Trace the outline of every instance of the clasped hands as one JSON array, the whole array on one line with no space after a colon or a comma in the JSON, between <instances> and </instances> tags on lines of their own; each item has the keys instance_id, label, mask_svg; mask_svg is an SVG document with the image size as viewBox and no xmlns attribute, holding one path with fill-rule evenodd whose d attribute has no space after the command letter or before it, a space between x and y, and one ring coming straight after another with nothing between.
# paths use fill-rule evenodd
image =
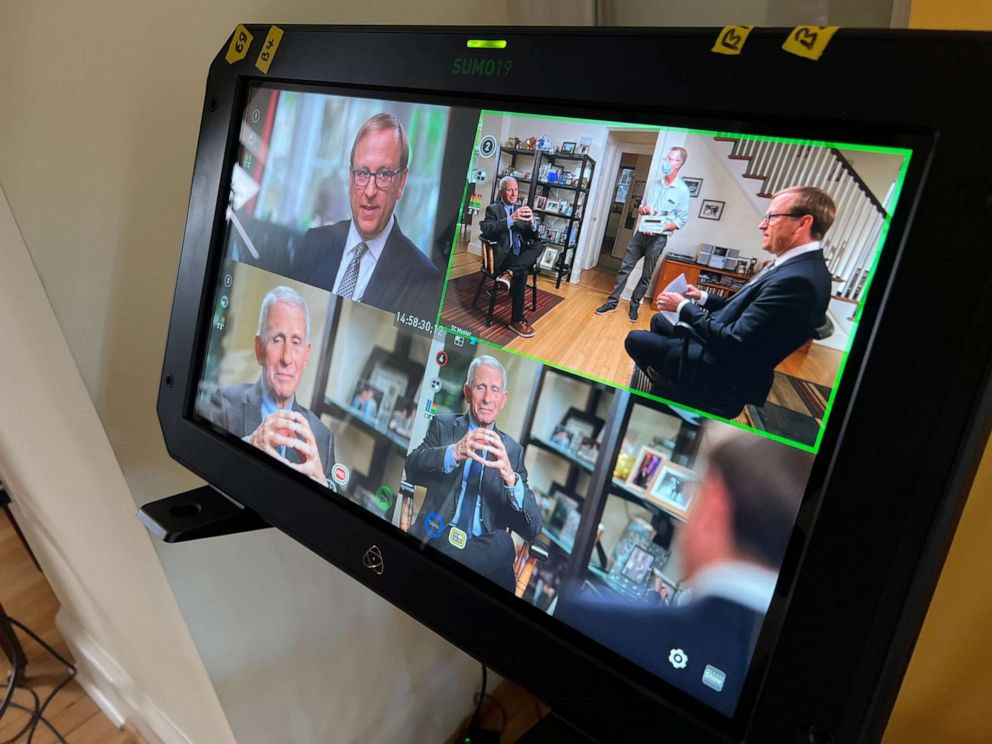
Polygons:
<instances>
[{"instance_id":1,"label":"clasped hands","mask_svg":"<svg viewBox=\"0 0 992 744\"><path fill-rule=\"evenodd\" d=\"M248 438L248 442L297 471L327 487L327 480L321 464L318 447L313 433L305 416L293 410L280 410L267 416ZM279 453L280 446L295 449L300 455L301 463L292 463Z\"/></svg>"},{"instance_id":2,"label":"clasped hands","mask_svg":"<svg viewBox=\"0 0 992 744\"><path fill-rule=\"evenodd\" d=\"M685 295L674 292L661 292L655 299L654 306L656 310L660 311L675 312L680 304L686 299L696 301L702 298L702 292L696 287L690 284L686 288Z\"/></svg>"},{"instance_id":3,"label":"clasped hands","mask_svg":"<svg viewBox=\"0 0 992 744\"><path fill-rule=\"evenodd\" d=\"M520 221L530 222L533 221L533 213L531 207L524 205L517 208L511 215L511 220L515 222Z\"/></svg>"},{"instance_id":4,"label":"clasped hands","mask_svg":"<svg viewBox=\"0 0 992 744\"><path fill-rule=\"evenodd\" d=\"M515 486L516 475L509 460L508 455L500 435L493 430L482 428L476 428L468 432L453 445L453 456L459 465L467 459L472 459L487 467L497 469L505 485L509 487ZM488 453L488 458L484 458L482 453Z\"/></svg>"}]
</instances>

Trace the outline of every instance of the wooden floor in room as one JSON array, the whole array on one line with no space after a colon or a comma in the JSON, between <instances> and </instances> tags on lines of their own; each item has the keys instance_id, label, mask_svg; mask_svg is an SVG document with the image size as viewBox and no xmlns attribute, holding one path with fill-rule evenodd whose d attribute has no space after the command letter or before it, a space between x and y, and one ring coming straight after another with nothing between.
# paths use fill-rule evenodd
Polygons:
<instances>
[{"instance_id":1,"label":"wooden floor in room","mask_svg":"<svg viewBox=\"0 0 992 744\"><path fill-rule=\"evenodd\" d=\"M573 284L563 280L560 288L555 288L554 280L539 273L538 288L566 299L534 323L536 335L531 339L515 338L505 348L551 361L557 366L584 372L597 378L623 386L629 384L634 368L633 362L623 349L623 340L632 329L647 330L654 311L646 305L642 305L637 324L631 323L628 316L628 302L621 302L616 311L600 316L595 314L595 309L604 303L613 286L616 277L615 273L591 269L583 272L579 283ZM842 357L841 352L818 344L812 344L791 354L776 368L779 372L827 387L832 386ZM451 262L450 280L479 271L481 258L466 251L465 246L460 244Z\"/></svg>"},{"instance_id":2,"label":"wooden floor in room","mask_svg":"<svg viewBox=\"0 0 992 744\"><path fill-rule=\"evenodd\" d=\"M20 540L5 511L0 510L0 584L0 602L7 614L25 624L67 659L72 660L67 648L54 623L59 604L43 574L38 570ZM143 738L128 730L118 730L74 680L60 690L45 710L44 716L62 735L69 744L144 744ZM42 700L67 676L67 669L31 638L16 630L28 659L26 682ZM7 741L30 719L27 713L9 708L0 721L0 741ZM58 740L49 730L40 724L33 740L36 744L49 744ZM10 666L5 656L0 653L0 695L4 695ZM15 692L14 702L31 706L31 695L24 689ZM17 741L26 741L26 734Z\"/></svg>"}]
</instances>

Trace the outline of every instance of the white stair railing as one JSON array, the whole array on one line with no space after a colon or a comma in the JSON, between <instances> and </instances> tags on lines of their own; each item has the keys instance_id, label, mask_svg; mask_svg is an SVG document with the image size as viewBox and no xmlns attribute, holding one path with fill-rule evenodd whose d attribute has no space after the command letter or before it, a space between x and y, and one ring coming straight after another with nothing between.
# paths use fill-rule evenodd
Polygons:
<instances>
[{"instance_id":1,"label":"white stair railing","mask_svg":"<svg viewBox=\"0 0 992 744\"><path fill-rule=\"evenodd\" d=\"M749 139L734 139L730 157L748 161L743 176L760 179L757 195L767 197L784 188L801 185L815 186L830 194L837 206L837 218L822 243L829 270L842 281L836 295L855 301L859 300L871 268L877 242L888 215L883 206L839 151L834 148L815 147L811 144Z\"/></svg>"}]
</instances>

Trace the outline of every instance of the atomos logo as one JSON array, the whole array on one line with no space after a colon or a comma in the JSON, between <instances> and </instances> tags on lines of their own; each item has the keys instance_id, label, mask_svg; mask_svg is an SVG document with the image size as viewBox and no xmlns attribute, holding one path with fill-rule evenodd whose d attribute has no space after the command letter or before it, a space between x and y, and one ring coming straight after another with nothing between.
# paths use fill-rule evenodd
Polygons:
<instances>
[{"instance_id":1,"label":"atomos logo","mask_svg":"<svg viewBox=\"0 0 992 744\"><path fill-rule=\"evenodd\" d=\"M363 565L371 570L378 575L382 575L384 571L384 562L382 553L378 546L372 545L365 553L363 557Z\"/></svg>"},{"instance_id":2,"label":"atomos logo","mask_svg":"<svg viewBox=\"0 0 992 744\"><path fill-rule=\"evenodd\" d=\"M499 59L455 58L453 62L451 73L457 75L480 77L507 77L514 66L512 60Z\"/></svg>"}]
</instances>

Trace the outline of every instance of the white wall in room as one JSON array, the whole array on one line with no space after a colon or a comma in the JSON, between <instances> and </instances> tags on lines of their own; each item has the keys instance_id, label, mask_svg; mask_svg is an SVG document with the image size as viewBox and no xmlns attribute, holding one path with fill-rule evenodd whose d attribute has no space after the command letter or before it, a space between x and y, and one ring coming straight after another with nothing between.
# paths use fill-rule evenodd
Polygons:
<instances>
[{"instance_id":1,"label":"white wall in room","mask_svg":"<svg viewBox=\"0 0 992 744\"><path fill-rule=\"evenodd\" d=\"M711 146L712 136L689 134L683 143L688 152L688 158L680 173L683 177L703 178L700 195L690 199L688 223L668 241L667 250L695 256L701 242L739 249L742 255L758 257L760 262L768 257L760 248L760 235L757 226L761 216L744 190L750 185L756 192L761 181L737 178L728 168L730 161ZM721 219L717 221L699 218L702 201L707 199L726 202Z\"/></svg>"},{"instance_id":2,"label":"white wall in room","mask_svg":"<svg viewBox=\"0 0 992 744\"><path fill-rule=\"evenodd\" d=\"M29 456L24 432L9 432L8 408L0 412L0 464L13 494L33 511L25 517L29 535L64 602L69 601L85 628L186 740L198 744L230 741L232 729L239 742L307 741L366 742L442 741L470 709L479 665L350 579L277 533L260 533L159 550L159 564L134 516L136 505L200 485L198 480L167 457L156 418L155 403L189 192L208 66L238 22L446 24L506 24L507 6L490 2L346 2L342 0L220 0L216 2L137 3L121 0L86 5L40 0L6 0L0 25L0 179L30 256L27 262L68 346L60 361L47 335L24 347L37 355L0 356L0 376L5 382L25 364L38 364L39 373L19 376L29 386L10 404L59 402L73 379L99 436L101 423L111 446L95 474L81 467L66 475L64 437L85 444L89 458L97 438L65 406L33 422L51 445ZM12 271L5 257L0 274L0 297L8 298L32 277ZM14 307L3 312L13 328L30 329L41 317Z\"/></svg>"}]
</instances>

